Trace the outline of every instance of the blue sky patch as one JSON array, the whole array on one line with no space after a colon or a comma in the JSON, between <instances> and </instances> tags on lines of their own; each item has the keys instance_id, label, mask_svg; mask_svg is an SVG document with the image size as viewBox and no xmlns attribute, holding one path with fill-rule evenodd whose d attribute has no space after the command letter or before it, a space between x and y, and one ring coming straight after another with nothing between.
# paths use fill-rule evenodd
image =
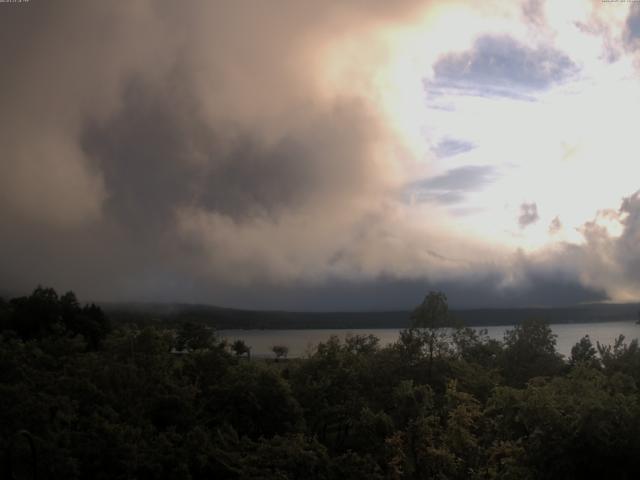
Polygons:
<instances>
[{"instance_id":1,"label":"blue sky patch","mask_svg":"<svg viewBox=\"0 0 640 480\"><path fill-rule=\"evenodd\" d=\"M467 193L481 190L487 185L493 182L498 177L496 167L488 165L469 165L449 170L441 175L416 182L411 186L411 191L418 200L434 202L444 204L455 204L463 201Z\"/></svg>"},{"instance_id":2,"label":"blue sky patch","mask_svg":"<svg viewBox=\"0 0 640 480\"><path fill-rule=\"evenodd\" d=\"M577 73L578 67L567 55L554 49L545 47L532 48L521 43L512 37L487 35L477 39L471 50L465 52L447 54L440 58L434 66L435 80L428 86L456 90L473 95L520 97L528 93L546 90L553 85Z\"/></svg>"}]
</instances>

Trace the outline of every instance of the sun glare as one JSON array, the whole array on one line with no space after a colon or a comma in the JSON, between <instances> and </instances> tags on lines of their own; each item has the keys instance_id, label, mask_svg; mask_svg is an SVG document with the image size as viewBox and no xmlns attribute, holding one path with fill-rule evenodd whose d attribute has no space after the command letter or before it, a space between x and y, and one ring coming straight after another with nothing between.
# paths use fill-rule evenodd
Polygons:
<instances>
[{"instance_id":1,"label":"sun glare","mask_svg":"<svg viewBox=\"0 0 640 480\"><path fill-rule=\"evenodd\" d=\"M428 211L450 212L446 227L486 242L532 251L559 242L583 243L580 227L594 218L602 207L617 208L623 197L635 190L635 179L629 172L637 142L633 123L634 105L639 96L630 60L612 64L602 55L601 40L586 33L590 28L604 28L605 21L618 26L625 18L621 8L594 16L591 6L583 3L546 2L546 27L535 30L513 20L521 12L516 9L491 10L492 15L482 15L480 7L453 3L426 9L413 23L389 28L381 32L366 32L333 50L332 62L334 75L349 64L375 39L385 53L364 69L371 76L367 91L359 92L380 111L390 130L412 159L401 161L407 182L439 175L456 168L472 165L493 167L495 174L492 181L468 192L460 206L432 205ZM435 63L445 55L469 50L480 36L489 35L510 35L524 45L533 39L538 43L530 48L558 49L575 62L575 73L548 88L527 94L528 98L474 95L464 92L446 92L432 98L429 83L433 79ZM468 151L442 160L433 152L438 143L446 138L463 139L474 147ZM518 221L524 204L536 204L536 218L529 224ZM603 188L603 179L616 189ZM343 77L333 85L345 85ZM547 62L539 68L550 68ZM415 202L407 208L417 208Z\"/></svg>"}]
</instances>

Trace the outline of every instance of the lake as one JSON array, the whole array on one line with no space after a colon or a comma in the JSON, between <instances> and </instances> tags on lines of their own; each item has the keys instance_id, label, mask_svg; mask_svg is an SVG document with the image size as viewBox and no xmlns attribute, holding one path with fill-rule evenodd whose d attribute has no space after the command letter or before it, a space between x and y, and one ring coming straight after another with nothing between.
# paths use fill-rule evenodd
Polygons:
<instances>
[{"instance_id":1,"label":"lake","mask_svg":"<svg viewBox=\"0 0 640 480\"><path fill-rule=\"evenodd\" d=\"M398 339L400 329L395 328L387 329L340 329L268 330L219 330L220 335L230 341L241 339L252 348L252 355L256 357L274 357L271 348L275 345L284 345L289 347L289 358L301 357L311 353L317 344L325 341L333 334L343 339L348 335L365 335L372 334L379 338L382 345L393 343ZM554 324L550 325L557 341L556 347L557 351L566 357L570 356L571 348L585 335L589 335L594 344L598 341L603 344L613 344L614 340L621 334L625 336L627 343L640 336L640 325L635 324L635 320L628 321L593 323ZM512 326L489 326L487 327L473 327L477 329L486 328L490 337L502 340L506 330L512 329Z\"/></svg>"}]
</instances>

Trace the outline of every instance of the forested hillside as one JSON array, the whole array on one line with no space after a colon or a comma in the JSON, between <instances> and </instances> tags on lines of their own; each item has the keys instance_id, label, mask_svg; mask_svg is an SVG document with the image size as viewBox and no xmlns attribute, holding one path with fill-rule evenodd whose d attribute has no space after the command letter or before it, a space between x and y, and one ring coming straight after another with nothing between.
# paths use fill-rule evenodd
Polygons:
<instances>
[{"instance_id":1,"label":"forested hillside","mask_svg":"<svg viewBox=\"0 0 640 480\"><path fill-rule=\"evenodd\" d=\"M311 329L404 328L408 326L410 311L309 312L245 310L202 305L174 304L124 304L112 303L101 305L114 323L121 324L131 323L151 325L161 324L175 327L185 322L199 323L219 329ZM631 303L627 304L590 304L559 308L516 308L452 310L448 320L452 326L480 326L515 325L533 317L541 319L549 323L581 323L634 320L638 318L640 304Z\"/></svg>"}]
</instances>

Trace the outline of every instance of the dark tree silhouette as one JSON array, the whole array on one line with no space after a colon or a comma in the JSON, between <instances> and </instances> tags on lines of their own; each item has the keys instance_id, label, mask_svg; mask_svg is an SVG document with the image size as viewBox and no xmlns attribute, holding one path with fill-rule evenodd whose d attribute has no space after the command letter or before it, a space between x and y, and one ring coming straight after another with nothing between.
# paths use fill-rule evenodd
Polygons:
<instances>
[{"instance_id":1,"label":"dark tree silhouette","mask_svg":"<svg viewBox=\"0 0 640 480\"><path fill-rule=\"evenodd\" d=\"M38 286L30 296L11 299L9 306L8 319L4 322L24 340L42 338L52 334L72 336L81 335L85 340L89 349L94 350L100 347L101 343L111 329L110 323L100 307L92 303L81 307L74 293L70 291L59 297L54 289Z\"/></svg>"},{"instance_id":2,"label":"dark tree silhouette","mask_svg":"<svg viewBox=\"0 0 640 480\"><path fill-rule=\"evenodd\" d=\"M274 345L272 348L273 353L276 355L276 360L278 360L281 358L286 358L289 352L289 347L288 347L284 345Z\"/></svg>"},{"instance_id":3,"label":"dark tree silhouette","mask_svg":"<svg viewBox=\"0 0 640 480\"><path fill-rule=\"evenodd\" d=\"M239 339L234 341L231 345L232 352L233 351L236 355L237 356L241 356L246 354L248 359L250 359L250 347L246 345L246 344L243 340Z\"/></svg>"},{"instance_id":4,"label":"dark tree silhouette","mask_svg":"<svg viewBox=\"0 0 640 480\"><path fill-rule=\"evenodd\" d=\"M422 303L415 308L410 316L412 332L418 336L419 343L425 347L428 359L428 369L429 377L432 377L434 357L447 347L446 334L443 329L448 325L449 319L449 312L447 298L444 293L431 291L427 294Z\"/></svg>"}]
</instances>

